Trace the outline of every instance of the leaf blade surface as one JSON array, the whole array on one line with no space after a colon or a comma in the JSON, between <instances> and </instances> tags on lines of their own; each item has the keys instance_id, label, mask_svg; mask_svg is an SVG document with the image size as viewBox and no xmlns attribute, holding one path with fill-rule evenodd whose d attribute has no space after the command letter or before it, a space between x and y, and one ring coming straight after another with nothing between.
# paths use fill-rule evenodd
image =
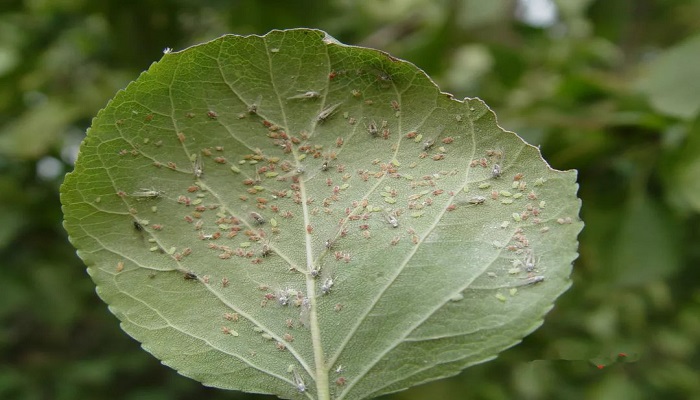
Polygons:
<instances>
[{"instance_id":1,"label":"leaf blade surface","mask_svg":"<svg viewBox=\"0 0 700 400\"><path fill-rule=\"evenodd\" d=\"M101 295L127 332L167 365L208 385L291 398L369 398L456 373L466 367L491 359L540 325L543 316L566 288L581 226L575 173L551 170L535 148L498 126L494 114L478 98L458 101L443 93L419 68L378 51L339 44L318 30L290 30L249 37L227 36L162 58L98 114L85 140L74 172L67 176L62 191L66 227Z\"/></svg>"}]
</instances>

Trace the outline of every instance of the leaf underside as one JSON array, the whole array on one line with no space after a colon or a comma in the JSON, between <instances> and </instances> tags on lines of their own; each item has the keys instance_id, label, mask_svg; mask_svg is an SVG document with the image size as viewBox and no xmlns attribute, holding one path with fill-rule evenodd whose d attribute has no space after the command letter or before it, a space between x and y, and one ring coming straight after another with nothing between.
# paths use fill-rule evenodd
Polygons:
<instances>
[{"instance_id":1,"label":"leaf underside","mask_svg":"<svg viewBox=\"0 0 700 400\"><path fill-rule=\"evenodd\" d=\"M367 399L453 374L492 358L537 328L557 297L567 289L579 231L576 172L551 170L535 148L498 126L494 115L480 99L456 100L441 92L418 67L375 50L342 45L318 30L273 31L264 36L226 36L164 57L114 98L93 121L75 167L62 186L65 226L101 297L121 321L123 329L168 366L209 386L297 398Z\"/></svg>"}]
</instances>

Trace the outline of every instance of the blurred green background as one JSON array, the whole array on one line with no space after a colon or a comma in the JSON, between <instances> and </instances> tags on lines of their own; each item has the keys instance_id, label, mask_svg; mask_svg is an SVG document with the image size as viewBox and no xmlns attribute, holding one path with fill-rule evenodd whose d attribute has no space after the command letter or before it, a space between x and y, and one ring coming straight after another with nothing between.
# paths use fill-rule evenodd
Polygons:
<instances>
[{"instance_id":1,"label":"blurred green background","mask_svg":"<svg viewBox=\"0 0 700 400\"><path fill-rule=\"evenodd\" d=\"M58 188L93 117L115 93L161 57L164 47L176 50L228 33L263 34L272 29L307 27L322 28L344 43L376 47L417 64L436 80L442 89L457 97L481 97L497 112L500 124L538 146L554 169L578 169L585 227L580 239L580 257L574 265L573 286L558 302L542 328L492 362L469 369L460 375L386 397L392 399L658 399L700 399L700 15L700 1L687 0L359 0L266 0L2 0L0 12L0 399L260 399L269 397L208 389L162 365L119 329L118 322L96 296L93 284L62 230Z\"/></svg>"}]
</instances>

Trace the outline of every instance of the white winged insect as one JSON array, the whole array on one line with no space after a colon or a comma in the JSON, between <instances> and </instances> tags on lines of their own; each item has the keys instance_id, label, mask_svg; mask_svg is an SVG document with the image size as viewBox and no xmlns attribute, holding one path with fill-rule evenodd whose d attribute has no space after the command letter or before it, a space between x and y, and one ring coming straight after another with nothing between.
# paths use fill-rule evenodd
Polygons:
<instances>
[{"instance_id":1,"label":"white winged insect","mask_svg":"<svg viewBox=\"0 0 700 400\"><path fill-rule=\"evenodd\" d=\"M328 277L323 280L323 282L321 286L321 292L325 295L326 295L330 294L331 290L334 285L334 281L332 277Z\"/></svg>"},{"instance_id":2,"label":"white winged insect","mask_svg":"<svg viewBox=\"0 0 700 400\"><path fill-rule=\"evenodd\" d=\"M539 261L538 259L536 262L535 258L534 251L530 249L529 249L525 257L524 264L525 271L529 273L535 270L536 266Z\"/></svg>"},{"instance_id":3,"label":"white winged insect","mask_svg":"<svg viewBox=\"0 0 700 400\"><path fill-rule=\"evenodd\" d=\"M152 199L157 198L161 196L166 193L164 191L160 191L152 188L150 189L146 188L142 188L130 194L131 197Z\"/></svg>"},{"instance_id":4,"label":"white winged insect","mask_svg":"<svg viewBox=\"0 0 700 400\"><path fill-rule=\"evenodd\" d=\"M305 173L306 169L304 165L300 165L298 166L292 170L276 178L278 181L282 181L288 178L291 178L299 176Z\"/></svg>"},{"instance_id":5,"label":"white winged insect","mask_svg":"<svg viewBox=\"0 0 700 400\"><path fill-rule=\"evenodd\" d=\"M486 151L486 155L492 160L494 161L491 171L492 178L495 179L500 178L502 174L501 164L504 160L504 153L501 149L494 150L490 149Z\"/></svg>"},{"instance_id":6,"label":"white winged insect","mask_svg":"<svg viewBox=\"0 0 700 400\"><path fill-rule=\"evenodd\" d=\"M289 305L290 299L292 296L296 295L296 291L291 291L288 288L283 290L278 291L277 295L276 295L278 303L282 306L287 306Z\"/></svg>"},{"instance_id":7,"label":"white winged insect","mask_svg":"<svg viewBox=\"0 0 700 400\"><path fill-rule=\"evenodd\" d=\"M306 391L306 385L301 376L294 367L293 365L290 365L288 369L293 375L294 379L294 383L297 390L302 393Z\"/></svg>"},{"instance_id":8,"label":"white winged insect","mask_svg":"<svg viewBox=\"0 0 700 400\"><path fill-rule=\"evenodd\" d=\"M194 174L197 179L201 177L203 174L203 169L202 158L199 156L195 156L195 158L193 164L193 170Z\"/></svg>"},{"instance_id":9,"label":"white winged insect","mask_svg":"<svg viewBox=\"0 0 700 400\"><path fill-rule=\"evenodd\" d=\"M250 212L250 218L255 221L256 224L261 225L265 224L266 220L260 214L256 212Z\"/></svg>"},{"instance_id":10,"label":"white winged insect","mask_svg":"<svg viewBox=\"0 0 700 400\"><path fill-rule=\"evenodd\" d=\"M317 117L317 121L321 123L326 121L338 108L342 103L337 103L335 104L327 107L323 110L321 111Z\"/></svg>"},{"instance_id":11,"label":"white winged insect","mask_svg":"<svg viewBox=\"0 0 700 400\"><path fill-rule=\"evenodd\" d=\"M264 257L268 257L274 253L274 252L271 247L268 240L267 242L262 245L260 252L260 256L264 258Z\"/></svg>"},{"instance_id":12,"label":"white winged insect","mask_svg":"<svg viewBox=\"0 0 700 400\"><path fill-rule=\"evenodd\" d=\"M390 212L384 211L384 215L386 222L392 226L392 228L398 228L399 224L396 211L392 212Z\"/></svg>"},{"instance_id":13,"label":"white winged insect","mask_svg":"<svg viewBox=\"0 0 700 400\"><path fill-rule=\"evenodd\" d=\"M492 178L496 179L501 177L502 173L502 172L500 164L496 163L495 163L492 168L491 174L492 172Z\"/></svg>"},{"instance_id":14,"label":"white winged insect","mask_svg":"<svg viewBox=\"0 0 700 400\"><path fill-rule=\"evenodd\" d=\"M469 199L468 198L468 203L472 205L477 205L484 204L486 200L486 198L482 196L475 196Z\"/></svg>"},{"instance_id":15,"label":"white winged insect","mask_svg":"<svg viewBox=\"0 0 700 400\"><path fill-rule=\"evenodd\" d=\"M534 276L526 278L525 277L525 281L520 284L515 286L527 286L537 284L543 282L546 278L542 275L536 275L538 276Z\"/></svg>"},{"instance_id":16,"label":"white winged insect","mask_svg":"<svg viewBox=\"0 0 700 400\"><path fill-rule=\"evenodd\" d=\"M262 95L259 95L256 100L256 101L249 105L247 109L248 113L251 114L257 114L259 105L261 103L262 99Z\"/></svg>"},{"instance_id":17,"label":"white winged insect","mask_svg":"<svg viewBox=\"0 0 700 400\"><path fill-rule=\"evenodd\" d=\"M370 136L375 137L377 136L379 132L379 128L378 128L376 123L374 120L370 122L369 125L366 125L366 128Z\"/></svg>"},{"instance_id":18,"label":"white winged insect","mask_svg":"<svg viewBox=\"0 0 700 400\"><path fill-rule=\"evenodd\" d=\"M318 265L311 269L310 273L311 277L315 279L319 277L321 273L322 267L319 265Z\"/></svg>"},{"instance_id":19,"label":"white winged insect","mask_svg":"<svg viewBox=\"0 0 700 400\"><path fill-rule=\"evenodd\" d=\"M311 90L307 91L300 91L304 93L301 93L287 98L287 100L297 100L315 99L321 97L321 93L317 91Z\"/></svg>"},{"instance_id":20,"label":"white winged insect","mask_svg":"<svg viewBox=\"0 0 700 400\"><path fill-rule=\"evenodd\" d=\"M309 299L308 298L304 298L301 303L300 310L299 322L300 322L302 326L307 326L309 325L310 317L311 303Z\"/></svg>"},{"instance_id":21,"label":"white winged insect","mask_svg":"<svg viewBox=\"0 0 700 400\"><path fill-rule=\"evenodd\" d=\"M319 280L320 284L320 290L322 295L327 295L331 294L331 291L335 284L335 281L333 276L331 273L330 269L327 267L321 271L321 275Z\"/></svg>"}]
</instances>

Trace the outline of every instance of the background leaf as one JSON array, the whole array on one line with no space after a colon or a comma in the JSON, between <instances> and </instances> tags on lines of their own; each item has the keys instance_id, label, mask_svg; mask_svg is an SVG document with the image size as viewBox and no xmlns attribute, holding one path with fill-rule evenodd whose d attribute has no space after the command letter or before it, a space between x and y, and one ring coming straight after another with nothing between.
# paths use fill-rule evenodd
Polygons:
<instances>
[{"instance_id":1,"label":"background leaf","mask_svg":"<svg viewBox=\"0 0 700 400\"><path fill-rule=\"evenodd\" d=\"M696 35L666 51L650 63L648 74L639 81L639 86L652 106L661 113L683 119L692 120L700 110L700 100L697 95L700 88L700 74L694 66L698 52L700 52L700 35Z\"/></svg>"},{"instance_id":2,"label":"background leaf","mask_svg":"<svg viewBox=\"0 0 700 400\"><path fill-rule=\"evenodd\" d=\"M576 236L581 228L575 171L555 172L541 158L538 150L497 126L493 113L479 100L456 101L442 92L415 66L374 50L341 45L319 31L293 30L248 37L229 36L163 57L100 112L82 146L75 171L66 178L62 191L66 228L105 301L130 335L166 364L207 385L296 398L311 397L368 398L454 374L471 365L489 360L536 328L556 298L569 286L570 266L576 255Z\"/></svg>"}]
</instances>

